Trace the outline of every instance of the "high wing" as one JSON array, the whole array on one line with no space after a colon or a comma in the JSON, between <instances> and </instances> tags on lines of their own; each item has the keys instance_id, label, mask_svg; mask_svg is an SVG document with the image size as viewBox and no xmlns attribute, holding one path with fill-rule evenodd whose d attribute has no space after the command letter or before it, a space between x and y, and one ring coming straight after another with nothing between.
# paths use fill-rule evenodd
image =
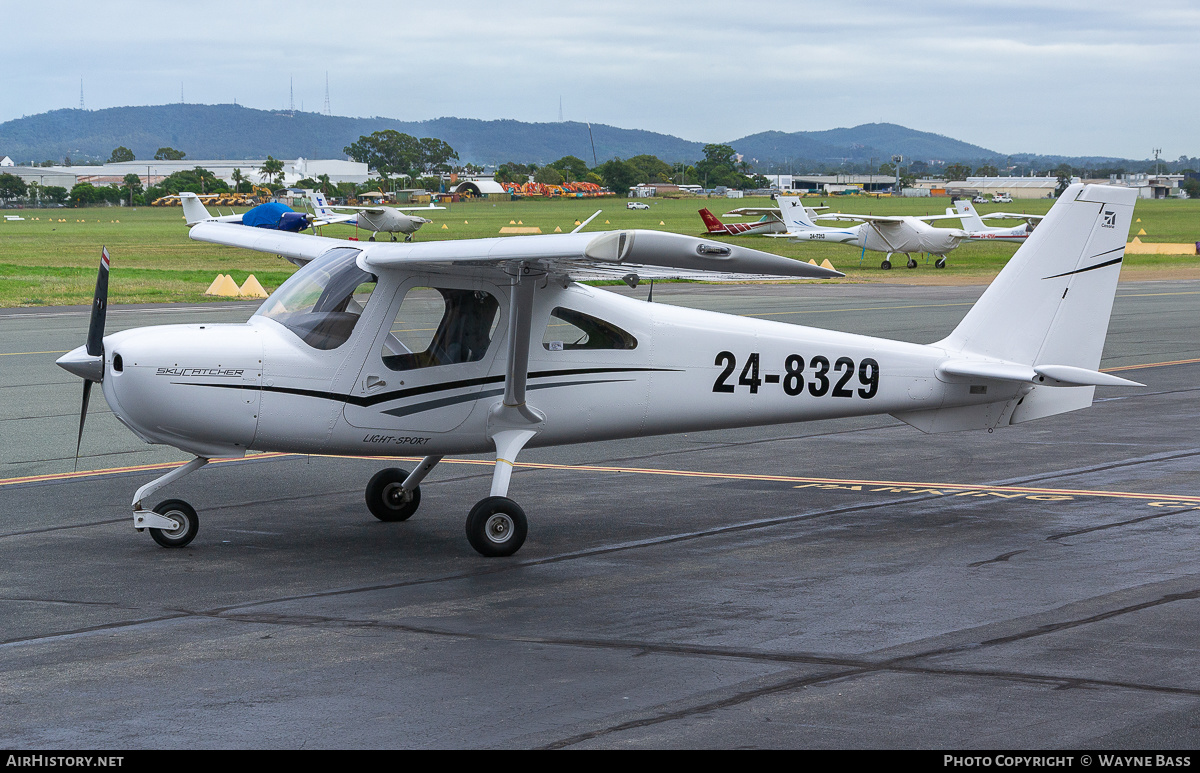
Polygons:
<instances>
[{"instance_id":1,"label":"high wing","mask_svg":"<svg viewBox=\"0 0 1200 773\"><path fill-rule=\"evenodd\" d=\"M328 215L318 216L314 218L311 224L313 226L320 226L345 222L354 220L356 216L352 214L340 215Z\"/></svg>"},{"instance_id":2,"label":"high wing","mask_svg":"<svg viewBox=\"0 0 1200 773\"><path fill-rule=\"evenodd\" d=\"M752 207L740 207L724 213L723 217L757 217L768 216L781 217L781 211L779 207L768 208ZM812 207L806 206L806 209L815 212L819 212L830 209L828 206L816 206Z\"/></svg>"},{"instance_id":3,"label":"high wing","mask_svg":"<svg viewBox=\"0 0 1200 773\"><path fill-rule=\"evenodd\" d=\"M360 249L359 264L366 270L409 270L488 269L511 272L511 266L522 264L531 269L542 269L552 276L573 279L600 278L622 278L632 274L646 278L744 278L756 276L834 279L845 275L839 272L762 251L689 236L658 231L638 230L508 237L416 243L349 243L342 240L305 234L251 229L232 224L200 222L189 231L192 239L281 255L294 263L304 264L339 246Z\"/></svg>"},{"instance_id":4,"label":"high wing","mask_svg":"<svg viewBox=\"0 0 1200 773\"><path fill-rule=\"evenodd\" d=\"M362 206L336 205L328 205L328 208L340 210L351 210L359 212L365 212L369 214L379 214L387 209L391 209L399 211L416 211L443 210L446 208L432 205L424 206L398 207L380 205Z\"/></svg>"},{"instance_id":5,"label":"high wing","mask_svg":"<svg viewBox=\"0 0 1200 773\"><path fill-rule=\"evenodd\" d=\"M889 223L901 223L908 219L927 221L951 219L962 219L962 214L951 214L916 216L879 216L843 213L819 214L818 219L868 222L884 224Z\"/></svg>"},{"instance_id":6,"label":"high wing","mask_svg":"<svg viewBox=\"0 0 1200 773\"><path fill-rule=\"evenodd\" d=\"M996 212L992 213L981 213L980 217L984 219L1014 219L1039 220L1043 219L1046 215L1039 215L1002 212Z\"/></svg>"}]
</instances>

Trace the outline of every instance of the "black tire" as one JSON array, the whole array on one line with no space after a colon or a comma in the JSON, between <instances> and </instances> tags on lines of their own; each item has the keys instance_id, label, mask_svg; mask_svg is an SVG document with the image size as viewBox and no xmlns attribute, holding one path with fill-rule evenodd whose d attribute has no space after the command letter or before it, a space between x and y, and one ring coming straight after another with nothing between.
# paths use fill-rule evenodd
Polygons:
<instances>
[{"instance_id":1,"label":"black tire","mask_svg":"<svg viewBox=\"0 0 1200 773\"><path fill-rule=\"evenodd\" d=\"M942 269L946 267L946 259L943 257L935 261L935 268Z\"/></svg>"},{"instance_id":2,"label":"black tire","mask_svg":"<svg viewBox=\"0 0 1200 773\"><path fill-rule=\"evenodd\" d=\"M466 532L468 540L474 549L482 555L488 557L500 557L513 555L519 550L526 538L528 529L527 520L522 508L514 501L505 497L494 496L482 500L473 507L466 520Z\"/></svg>"},{"instance_id":3,"label":"black tire","mask_svg":"<svg viewBox=\"0 0 1200 773\"><path fill-rule=\"evenodd\" d=\"M370 512L378 519L385 522L397 522L406 520L417 511L420 501L420 486L415 487L404 499L402 485L409 475L408 471L398 468L388 468L376 473L369 482L365 491L365 499Z\"/></svg>"},{"instance_id":4,"label":"black tire","mask_svg":"<svg viewBox=\"0 0 1200 773\"><path fill-rule=\"evenodd\" d=\"M910 257L907 263L907 268L912 269L917 268L918 264L916 260Z\"/></svg>"},{"instance_id":5,"label":"black tire","mask_svg":"<svg viewBox=\"0 0 1200 773\"><path fill-rule=\"evenodd\" d=\"M173 530L149 528L150 535L160 546L170 548L180 548L189 544L197 534L199 526L199 521L197 513L186 501L175 499L163 501L153 508L153 512L175 521L179 525Z\"/></svg>"},{"instance_id":6,"label":"black tire","mask_svg":"<svg viewBox=\"0 0 1200 773\"><path fill-rule=\"evenodd\" d=\"M889 270L893 267L890 261L885 259L881 264L881 269L885 270Z\"/></svg>"}]
</instances>

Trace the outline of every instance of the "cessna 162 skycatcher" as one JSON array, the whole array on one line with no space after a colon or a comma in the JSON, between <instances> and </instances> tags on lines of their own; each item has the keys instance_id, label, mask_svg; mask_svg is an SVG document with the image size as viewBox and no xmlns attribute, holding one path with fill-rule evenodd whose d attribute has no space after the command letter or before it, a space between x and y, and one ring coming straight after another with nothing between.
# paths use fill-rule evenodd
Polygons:
<instances>
[{"instance_id":1,"label":"cessna 162 skycatcher","mask_svg":"<svg viewBox=\"0 0 1200 773\"><path fill-rule=\"evenodd\" d=\"M853 214L824 214L812 217L797 197L778 197L782 217L787 227L786 233L768 235L787 238L793 241L813 241L848 244L866 250L887 253L880 266L886 271L892 268L891 259L893 254L901 253L906 255L908 269L916 268L917 263L910 253L926 252L937 256L935 268L945 268L946 262L945 255L970 236L965 230L933 227L929 221L948 219L961 219L961 215L955 214L916 216L880 216ZM859 225L844 227L826 227L813 223L816 218L861 221Z\"/></svg>"},{"instance_id":2,"label":"cessna 162 skycatcher","mask_svg":"<svg viewBox=\"0 0 1200 773\"><path fill-rule=\"evenodd\" d=\"M90 385L97 381L118 420L147 442L170 444L197 458L136 491L133 523L166 547L186 546L197 533L198 517L190 504L173 498L145 510L149 495L217 457L242 457L248 450L425 458L414 469L384 468L366 485L366 506L383 521L404 521L421 502L419 483L447 453L496 453L490 493L466 517L469 544L486 557L512 555L527 538L527 516L508 495L513 465L523 447L888 413L928 433L999 427L1088 407L1097 385L1138 385L1098 370L1136 194L1131 188L1072 185L953 332L939 343L920 345L634 300L572 281L596 275L639 276L747 272L787 277L837 277L839 273L759 251L677 234L641 230L434 242L365 244L209 221L192 226L191 238L284 255L301 266L245 324L165 325L103 335L108 255L102 265L87 343L57 361L85 380L81 434Z\"/></svg>"},{"instance_id":3,"label":"cessna 162 skycatcher","mask_svg":"<svg viewBox=\"0 0 1200 773\"><path fill-rule=\"evenodd\" d=\"M988 241L1023 242L1033 231L1037 224L1044 216L1001 212L992 213L982 216L976 211L970 199L955 200L955 209L962 218L961 222L971 241ZM981 217L992 219L1019 219L1027 221L1019 226L1005 227L987 226ZM947 214L954 214L948 207Z\"/></svg>"}]
</instances>

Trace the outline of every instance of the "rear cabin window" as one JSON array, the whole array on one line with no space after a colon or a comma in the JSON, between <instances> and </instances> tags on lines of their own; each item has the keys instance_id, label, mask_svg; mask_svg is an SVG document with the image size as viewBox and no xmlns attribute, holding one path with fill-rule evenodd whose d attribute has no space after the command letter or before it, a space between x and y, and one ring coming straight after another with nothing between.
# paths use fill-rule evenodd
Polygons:
<instances>
[{"instance_id":1,"label":"rear cabin window","mask_svg":"<svg viewBox=\"0 0 1200 773\"><path fill-rule=\"evenodd\" d=\"M550 351L591 350L619 350L636 348L638 342L632 335L614 325L581 312L557 306L552 312L543 339L543 347Z\"/></svg>"},{"instance_id":2,"label":"rear cabin window","mask_svg":"<svg viewBox=\"0 0 1200 773\"><path fill-rule=\"evenodd\" d=\"M479 361L484 357L490 345L499 321L499 305L495 297L485 291L447 288L415 287L406 293L381 352L385 366L395 371Z\"/></svg>"}]
</instances>

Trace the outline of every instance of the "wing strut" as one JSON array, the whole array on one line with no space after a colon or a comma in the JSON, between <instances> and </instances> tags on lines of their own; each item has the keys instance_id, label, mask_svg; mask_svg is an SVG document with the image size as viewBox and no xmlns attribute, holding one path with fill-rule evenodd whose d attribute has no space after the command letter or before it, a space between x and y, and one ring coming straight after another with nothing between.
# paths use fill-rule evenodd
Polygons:
<instances>
[{"instance_id":1,"label":"wing strut","mask_svg":"<svg viewBox=\"0 0 1200 773\"><path fill-rule=\"evenodd\" d=\"M497 454L490 496L506 497L516 456L527 442L541 431L546 416L527 404L526 397L531 328L536 284L544 278L544 271L532 267L523 261L510 264L513 279L510 289L507 342L508 347L505 377L505 389L502 401L491 409L488 419L488 436L495 445Z\"/></svg>"}]
</instances>

